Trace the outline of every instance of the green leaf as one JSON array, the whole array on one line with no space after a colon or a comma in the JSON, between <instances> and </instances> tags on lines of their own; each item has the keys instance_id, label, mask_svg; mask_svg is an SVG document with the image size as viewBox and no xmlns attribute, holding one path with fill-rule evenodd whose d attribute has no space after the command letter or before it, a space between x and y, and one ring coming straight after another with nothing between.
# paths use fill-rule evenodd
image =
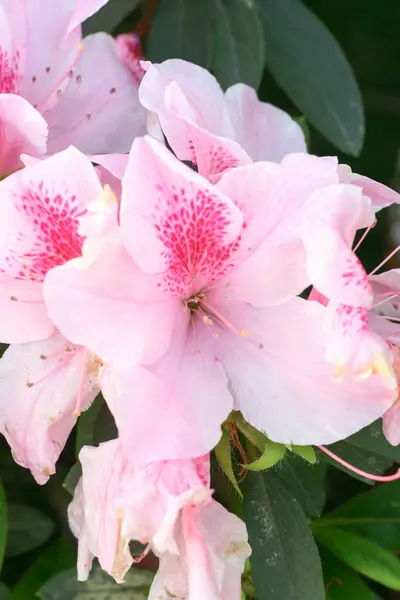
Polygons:
<instances>
[{"instance_id":1,"label":"green leaf","mask_svg":"<svg viewBox=\"0 0 400 600\"><path fill-rule=\"evenodd\" d=\"M218 444L215 449L215 454L218 462L221 468L229 480L240 497L243 498L243 496L236 479L232 464L232 456L229 436L227 432L223 430L222 436Z\"/></svg>"},{"instance_id":2,"label":"green leaf","mask_svg":"<svg viewBox=\"0 0 400 600\"><path fill-rule=\"evenodd\" d=\"M96 422L104 405L104 400L101 395L97 397L88 410L85 411L79 418L76 430L76 455L78 455L82 447L86 445L94 445L94 430Z\"/></svg>"},{"instance_id":3,"label":"green leaf","mask_svg":"<svg viewBox=\"0 0 400 600\"><path fill-rule=\"evenodd\" d=\"M395 553L400 552L400 481L394 481L378 487L354 497L333 511L326 514L313 525L318 526L342 526L351 531L372 539L381 546Z\"/></svg>"},{"instance_id":4,"label":"green leaf","mask_svg":"<svg viewBox=\"0 0 400 600\"><path fill-rule=\"evenodd\" d=\"M149 590L154 574L154 573L141 569L135 568L130 569L125 578L125 583L118 584L96 565L91 573L88 581L82 582L77 581L75 568L58 574L46 583L37 594L41 600L147 600Z\"/></svg>"},{"instance_id":5,"label":"green leaf","mask_svg":"<svg viewBox=\"0 0 400 600\"><path fill-rule=\"evenodd\" d=\"M8 506L8 521L9 525L6 549L6 556L10 557L19 555L29 551L43 544L50 538L54 531L54 524L48 517L34 508L10 503Z\"/></svg>"},{"instance_id":6,"label":"green leaf","mask_svg":"<svg viewBox=\"0 0 400 600\"><path fill-rule=\"evenodd\" d=\"M304 513L300 505L285 487L276 474L270 471L250 473L246 484L245 495L245 512L250 544L252 548L251 564L253 581L256 591L256 597L260 600L323 600L325 596L320 559Z\"/></svg>"},{"instance_id":7,"label":"green leaf","mask_svg":"<svg viewBox=\"0 0 400 600\"><path fill-rule=\"evenodd\" d=\"M316 454L314 448L311 446L304 446L292 445L291 447L291 451L296 454L298 455L311 464L316 464L317 460Z\"/></svg>"},{"instance_id":8,"label":"green leaf","mask_svg":"<svg viewBox=\"0 0 400 600\"><path fill-rule=\"evenodd\" d=\"M259 471L271 468L285 456L286 452L286 445L276 443L266 439L265 447L262 455L256 460L252 463L246 466L247 469L253 471Z\"/></svg>"},{"instance_id":9,"label":"green leaf","mask_svg":"<svg viewBox=\"0 0 400 600\"><path fill-rule=\"evenodd\" d=\"M317 518L321 515L325 502L325 494L324 479L321 475L322 463L312 466L306 463L299 457L291 455L286 455L286 458L276 468L275 473L301 504L304 510L310 517Z\"/></svg>"},{"instance_id":10,"label":"green leaf","mask_svg":"<svg viewBox=\"0 0 400 600\"><path fill-rule=\"evenodd\" d=\"M359 154L363 144L365 129L363 105L360 93L353 72L336 40L322 22L298 0L257 0L264 32L267 64L277 82L312 124L324 134L326 138L343 151L355 155Z\"/></svg>"},{"instance_id":11,"label":"green leaf","mask_svg":"<svg viewBox=\"0 0 400 600\"><path fill-rule=\"evenodd\" d=\"M212 0L159 0L156 11L149 34L146 54L152 62L161 62L169 58L181 58L207 68L210 66L211 56L212 14Z\"/></svg>"},{"instance_id":12,"label":"green leaf","mask_svg":"<svg viewBox=\"0 0 400 600\"><path fill-rule=\"evenodd\" d=\"M72 496L74 493L76 487L82 474L82 467L80 463L76 462L72 467L64 480L62 485L67 492Z\"/></svg>"},{"instance_id":13,"label":"green leaf","mask_svg":"<svg viewBox=\"0 0 400 600\"><path fill-rule=\"evenodd\" d=\"M359 576L350 568L328 551L323 549L321 556L323 567L324 578L326 589L326 600L375 600L374 594Z\"/></svg>"},{"instance_id":14,"label":"green leaf","mask_svg":"<svg viewBox=\"0 0 400 600\"><path fill-rule=\"evenodd\" d=\"M400 446L392 446L386 439L383 433L382 426L382 420L380 419L346 439L346 442L361 449L365 449L381 456L387 457L393 461L400 461Z\"/></svg>"},{"instance_id":15,"label":"green leaf","mask_svg":"<svg viewBox=\"0 0 400 600\"><path fill-rule=\"evenodd\" d=\"M351 464L364 471L375 475L379 475L387 469L393 464L393 460L384 456L375 453L368 449L356 446L347 439L328 446L336 454ZM336 468L345 472L351 476L373 486L372 481L356 474L321 452L319 456Z\"/></svg>"},{"instance_id":16,"label":"green leaf","mask_svg":"<svg viewBox=\"0 0 400 600\"><path fill-rule=\"evenodd\" d=\"M330 527L317 527L312 528L317 541L326 547L340 559L355 570L369 578L378 582L394 590L400 590L400 560L398 559L389 552L367 538L358 535L340 528Z\"/></svg>"},{"instance_id":17,"label":"green leaf","mask_svg":"<svg viewBox=\"0 0 400 600\"><path fill-rule=\"evenodd\" d=\"M239 430L260 452L264 451L266 443L268 440L264 434L263 434L248 423L247 423L242 415L239 411L233 411L229 416L228 420L232 422Z\"/></svg>"},{"instance_id":18,"label":"green leaf","mask_svg":"<svg viewBox=\"0 0 400 600\"><path fill-rule=\"evenodd\" d=\"M4 583L0 581L0 600L10 600L10 590Z\"/></svg>"},{"instance_id":19,"label":"green leaf","mask_svg":"<svg viewBox=\"0 0 400 600\"><path fill-rule=\"evenodd\" d=\"M8 512L6 499L3 485L0 482L0 572L2 567L4 559L7 544L8 524Z\"/></svg>"},{"instance_id":20,"label":"green leaf","mask_svg":"<svg viewBox=\"0 0 400 600\"><path fill-rule=\"evenodd\" d=\"M27 570L12 590L9 600L37 600L36 593L43 584L57 573L66 569L73 568L76 562L76 553L74 548L70 542L64 538L60 538L49 546Z\"/></svg>"},{"instance_id":21,"label":"green leaf","mask_svg":"<svg viewBox=\"0 0 400 600\"><path fill-rule=\"evenodd\" d=\"M137 8L142 0L108 0L107 4L83 23L83 33L85 36L96 32L103 31L110 33L131 13Z\"/></svg>"},{"instance_id":22,"label":"green leaf","mask_svg":"<svg viewBox=\"0 0 400 600\"><path fill-rule=\"evenodd\" d=\"M104 399L101 403L100 409L95 420L94 425L93 431L92 442L95 446L105 441L109 441L118 437L118 432L115 420Z\"/></svg>"},{"instance_id":23,"label":"green leaf","mask_svg":"<svg viewBox=\"0 0 400 600\"><path fill-rule=\"evenodd\" d=\"M212 69L224 90L233 84L241 82L257 88L260 83L264 68L264 44L263 33L256 5L254 0L214 0L214 12L212 36Z\"/></svg>"}]
</instances>

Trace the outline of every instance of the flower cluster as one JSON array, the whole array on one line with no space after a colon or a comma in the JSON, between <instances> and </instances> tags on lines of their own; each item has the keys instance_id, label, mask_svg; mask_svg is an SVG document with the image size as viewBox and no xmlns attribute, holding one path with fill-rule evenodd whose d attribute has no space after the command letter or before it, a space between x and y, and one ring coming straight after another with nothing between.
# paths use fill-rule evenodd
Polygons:
<instances>
[{"instance_id":1,"label":"flower cluster","mask_svg":"<svg viewBox=\"0 0 400 600\"><path fill-rule=\"evenodd\" d=\"M1 107L0 196L0 342L10 344L0 362L0 427L17 462L30 470L39 484L47 481L78 417L101 392L117 424L118 438L81 450L82 475L69 510L70 525L79 540L78 577L87 579L94 556L119 583L134 561L128 544L136 539L160 558L160 567L150 593L151 600L240 600L240 577L250 551L244 524L214 500L210 482L210 454L221 438L221 428L233 410L274 442L301 445L337 442L384 415L384 431L391 444L400 443L400 406L397 402L400 367L400 270L367 274L352 246L358 230L374 227L379 209L400 201L393 190L352 172L334 158L308 155L302 128L286 113L258 100L255 91L240 83L223 92L214 77L202 68L178 59L155 65L141 60L139 41L130 35L114 39L100 32L81 41L80 23L105 1L14 0L0 4L2 32L0 51L0 103ZM313 286L307 300L298 295Z\"/></svg>"}]
</instances>

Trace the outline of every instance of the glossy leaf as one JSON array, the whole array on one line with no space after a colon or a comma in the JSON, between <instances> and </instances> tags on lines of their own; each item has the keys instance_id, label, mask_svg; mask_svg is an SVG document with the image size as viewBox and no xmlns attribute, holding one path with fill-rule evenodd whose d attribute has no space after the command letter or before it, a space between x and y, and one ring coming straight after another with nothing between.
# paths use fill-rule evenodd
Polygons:
<instances>
[{"instance_id":1,"label":"glossy leaf","mask_svg":"<svg viewBox=\"0 0 400 600\"><path fill-rule=\"evenodd\" d=\"M6 549L7 544L8 526L8 514L7 505L4 488L0 482L0 572L2 567Z\"/></svg>"},{"instance_id":2,"label":"glossy leaf","mask_svg":"<svg viewBox=\"0 0 400 600\"><path fill-rule=\"evenodd\" d=\"M83 23L83 32L85 36L100 31L105 31L109 33L113 32L116 27L131 13L137 8L142 0L108 0L107 4Z\"/></svg>"},{"instance_id":3,"label":"glossy leaf","mask_svg":"<svg viewBox=\"0 0 400 600\"><path fill-rule=\"evenodd\" d=\"M369 538L375 541L384 548L396 553L400 552L400 481L395 481L378 487L354 497L333 511L324 515L315 525L320 526L342 526L349 530Z\"/></svg>"},{"instance_id":4,"label":"glossy leaf","mask_svg":"<svg viewBox=\"0 0 400 600\"><path fill-rule=\"evenodd\" d=\"M131 568L125 577L125 583L118 584L102 570L96 566L92 571L87 582L81 582L77 581L75 569L68 570L58 574L47 582L38 593L39 599L44 600L137 600L147 600L149 588L153 579L154 573L141 569L135 568Z\"/></svg>"},{"instance_id":5,"label":"glossy leaf","mask_svg":"<svg viewBox=\"0 0 400 600\"><path fill-rule=\"evenodd\" d=\"M6 556L10 557L19 555L29 551L45 543L51 536L54 530L54 524L46 515L34 508L10 503L8 506L8 520L9 526L6 550Z\"/></svg>"},{"instance_id":6,"label":"glossy leaf","mask_svg":"<svg viewBox=\"0 0 400 600\"><path fill-rule=\"evenodd\" d=\"M213 19L212 48L212 69L224 90L235 83L245 83L255 88L259 85L264 69L264 44L263 33L255 0L213 0L214 4Z\"/></svg>"},{"instance_id":7,"label":"glossy leaf","mask_svg":"<svg viewBox=\"0 0 400 600\"><path fill-rule=\"evenodd\" d=\"M366 448L355 446L349 439L330 445L329 448L336 454L351 464L364 471L376 475L381 474L393 464L393 460L385 456L376 453ZM345 472L351 476L373 486L373 481L356 474L321 452L319 456L336 468Z\"/></svg>"},{"instance_id":8,"label":"glossy leaf","mask_svg":"<svg viewBox=\"0 0 400 600\"><path fill-rule=\"evenodd\" d=\"M246 483L245 496L246 521L252 553L251 559L252 576L256 591L256 597L262 600L323 600L325 597L321 566L318 552L304 513L299 502L289 492L275 473L270 470L260 473L250 473Z\"/></svg>"},{"instance_id":9,"label":"glossy leaf","mask_svg":"<svg viewBox=\"0 0 400 600\"><path fill-rule=\"evenodd\" d=\"M350 568L328 551L324 550L321 553L326 591L326 600L375 600L374 594L358 574L354 570Z\"/></svg>"},{"instance_id":10,"label":"glossy leaf","mask_svg":"<svg viewBox=\"0 0 400 600\"><path fill-rule=\"evenodd\" d=\"M76 487L82 474L82 467L80 463L76 462L71 468L64 480L62 485L67 492L72 496L74 493Z\"/></svg>"},{"instance_id":11,"label":"glossy leaf","mask_svg":"<svg viewBox=\"0 0 400 600\"><path fill-rule=\"evenodd\" d=\"M276 467L275 471L278 476L301 504L305 512L310 516L317 519L321 514L325 503L325 495L324 480L321 476L321 469L320 464L315 466L306 463L302 458L287 454L285 459Z\"/></svg>"},{"instance_id":12,"label":"glossy leaf","mask_svg":"<svg viewBox=\"0 0 400 600\"><path fill-rule=\"evenodd\" d=\"M228 433L225 431L223 431L222 436L218 444L215 449L215 454L218 462L221 468L225 474L240 497L243 498L242 493L237 482L232 463L232 455L230 441Z\"/></svg>"},{"instance_id":13,"label":"glossy leaf","mask_svg":"<svg viewBox=\"0 0 400 600\"><path fill-rule=\"evenodd\" d=\"M263 453L259 458L252 463L246 466L247 469L253 471L259 471L271 468L273 466L281 460L282 460L286 453L286 449L285 445L276 443L267 439Z\"/></svg>"},{"instance_id":14,"label":"glossy leaf","mask_svg":"<svg viewBox=\"0 0 400 600\"><path fill-rule=\"evenodd\" d=\"M147 57L154 62L161 62L169 58L181 58L207 68L210 66L211 56L212 16L213 0L165 0L159 0L149 35L147 47Z\"/></svg>"},{"instance_id":15,"label":"glossy leaf","mask_svg":"<svg viewBox=\"0 0 400 600\"><path fill-rule=\"evenodd\" d=\"M363 144L365 130L363 104L353 72L336 40L322 22L298 0L257 0L264 32L266 57L267 64L278 83L311 123L324 134L326 138L343 151L355 155L359 154Z\"/></svg>"},{"instance_id":16,"label":"glossy leaf","mask_svg":"<svg viewBox=\"0 0 400 600\"><path fill-rule=\"evenodd\" d=\"M400 461L400 446L392 446L386 439L383 433L382 426L382 420L380 419L365 428L364 428L355 434L349 437L346 441L354 446L371 451L379 455L392 459L392 461Z\"/></svg>"},{"instance_id":17,"label":"glossy leaf","mask_svg":"<svg viewBox=\"0 0 400 600\"><path fill-rule=\"evenodd\" d=\"M81 449L85 445L93 445L94 441L94 430L96 422L104 405L104 400L101 395L97 397L88 410L85 411L79 418L76 429L76 454L78 455Z\"/></svg>"},{"instance_id":18,"label":"glossy leaf","mask_svg":"<svg viewBox=\"0 0 400 600\"><path fill-rule=\"evenodd\" d=\"M66 569L73 568L76 562L76 551L70 542L64 538L63 537L51 544L28 569L14 587L11 593L9 600L37 600L36 593L43 584L57 573Z\"/></svg>"},{"instance_id":19,"label":"glossy leaf","mask_svg":"<svg viewBox=\"0 0 400 600\"><path fill-rule=\"evenodd\" d=\"M313 527L313 531L316 539L350 567L369 578L378 582L394 590L400 590L400 560L384 549L377 544L366 538L340 528L330 527L318 527Z\"/></svg>"}]
</instances>

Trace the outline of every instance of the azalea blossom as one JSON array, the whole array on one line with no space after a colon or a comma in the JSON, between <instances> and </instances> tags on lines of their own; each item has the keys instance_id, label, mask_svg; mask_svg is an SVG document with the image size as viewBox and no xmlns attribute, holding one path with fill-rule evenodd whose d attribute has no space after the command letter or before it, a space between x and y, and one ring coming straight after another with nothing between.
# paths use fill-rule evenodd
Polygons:
<instances>
[{"instance_id":1,"label":"azalea blossom","mask_svg":"<svg viewBox=\"0 0 400 600\"><path fill-rule=\"evenodd\" d=\"M103 392L116 420L123 444L141 462L165 459L189 458L204 454L215 446L220 436L220 426L233 408L241 411L247 420L274 440L285 443L329 443L349 435L382 415L394 403L394 389L388 389L380 373L365 382L352 381L339 384L333 379L333 367L324 361L325 307L294 297L308 285L300 227L304 204L316 189L338 183L337 162L303 154L287 156L280 164L262 162L228 171L216 186L177 160L168 150L149 137L135 140L124 177L120 217L120 232L104 250L52 269L45 278L44 291L49 315L68 339L89 349L113 367L113 381L104 383Z\"/></svg>"},{"instance_id":2,"label":"azalea blossom","mask_svg":"<svg viewBox=\"0 0 400 600\"><path fill-rule=\"evenodd\" d=\"M229 88L224 94L217 80L206 70L194 64L178 59L171 59L160 64L142 63L147 72L144 77L139 90L140 101L147 109L157 114L164 133L171 147L179 159L190 161L197 166L199 173L213 181L217 181L223 172L237 166L261 160L280 161L288 152L306 152L306 143L301 127L286 113L270 104L258 101L256 92L250 87L244 84L237 84Z\"/></svg>"},{"instance_id":3,"label":"azalea blossom","mask_svg":"<svg viewBox=\"0 0 400 600\"><path fill-rule=\"evenodd\" d=\"M97 556L102 567L120 583L135 560L129 550L129 542L136 539L160 557L160 569L154 581L149 598L155 599L173 597L192 600L203 597L218 600L239 600L241 592L241 577L245 560L250 554L245 525L211 498L209 456L185 461L163 461L142 466L135 465L134 457L127 459L119 440L111 440L96 448L85 446L78 455L84 472L75 492L74 499L69 508L69 519L71 527L78 540L78 579L87 580L93 558Z\"/></svg>"},{"instance_id":4,"label":"azalea blossom","mask_svg":"<svg viewBox=\"0 0 400 600\"><path fill-rule=\"evenodd\" d=\"M79 230L79 218L87 214L90 206L98 203L105 193L90 161L75 148L69 149L21 170L0 182L0 219L2 230L0 252L0 304L4 317L0 323L0 340L12 344L0 360L0 414L1 430L7 439L17 462L31 470L37 481L43 484L54 471L55 463L80 412L88 407L99 391L98 378L103 362L84 348L71 343L58 331L48 315L43 298L43 281L47 272L56 266L80 255L85 236Z\"/></svg>"},{"instance_id":5,"label":"azalea blossom","mask_svg":"<svg viewBox=\"0 0 400 600\"><path fill-rule=\"evenodd\" d=\"M0 175L7 175L21 166L20 155L25 153L37 156L54 153L67 147L72 143L86 153L127 152L134 137L145 132L146 111L139 103L137 93L138 85L130 70L121 62L116 44L112 37L102 33L89 36L82 44L80 23L105 4L105 0L86 2L79 0L64 0L57 2L50 0L0 0L0 26L2 31L0 49L0 103L2 118L1 128ZM101 65L101 77L98 76L96 65Z\"/></svg>"}]
</instances>

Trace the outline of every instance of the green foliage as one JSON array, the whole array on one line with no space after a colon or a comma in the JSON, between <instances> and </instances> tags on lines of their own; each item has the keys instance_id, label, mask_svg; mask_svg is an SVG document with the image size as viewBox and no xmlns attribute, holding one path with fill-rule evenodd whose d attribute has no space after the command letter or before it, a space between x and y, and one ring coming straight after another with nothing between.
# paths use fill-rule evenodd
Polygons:
<instances>
[{"instance_id":1,"label":"green foliage","mask_svg":"<svg viewBox=\"0 0 400 600\"><path fill-rule=\"evenodd\" d=\"M232 458L232 451L229 436L227 432L223 430L222 435L219 443L215 449L215 454L218 462L221 468L227 477L238 494L241 498L243 497L237 481L236 476L233 469Z\"/></svg>"},{"instance_id":2,"label":"green foliage","mask_svg":"<svg viewBox=\"0 0 400 600\"><path fill-rule=\"evenodd\" d=\"M0 572L2 567L6 549L7 544L8 522L8 512L5 494L4 487L0 481Z\"/></svg>"},{"instance_id":3,"label":"green foliage","mask_svg":"<svg viewBox=\"0 0 400 600\"><path fill-rule=\"evenodd\" d=\"M50 538L54 531L54 524L46 515L34 508L10 503L8 506L8 533L6 549L6 557L12 557L27 552L43 544Z\"/></svg>"},{"instance_id":4,"label":"green foliage","mask_svg":"<svg viewBox=\"0 0 400 600\"><path fill-rule=\"evenodd\" d=\"M259 471L263 470L268 469L273 466L281 460L285 456L286 452L286 448L283 444L278 444L269 440L266 440L264 451L260 457L252 463L246 466L247 469L253 471Z\"/></svg>"},{"instance_id":5,"label":"green foliage","mask_svg":"<svg viewBox=\"0 0 400 600\"><path fill-rule=\"evenodd\" d=\"M317 549L308 525L307 519L300 504L286 488L276 474L269 470L262 473L253 473L249 475L245 491L245 506L246 520L252 552L251 561L252 575L257 597L262 600L323 600L325 596L320 560Z\"/></svg>"}]
</instances>

